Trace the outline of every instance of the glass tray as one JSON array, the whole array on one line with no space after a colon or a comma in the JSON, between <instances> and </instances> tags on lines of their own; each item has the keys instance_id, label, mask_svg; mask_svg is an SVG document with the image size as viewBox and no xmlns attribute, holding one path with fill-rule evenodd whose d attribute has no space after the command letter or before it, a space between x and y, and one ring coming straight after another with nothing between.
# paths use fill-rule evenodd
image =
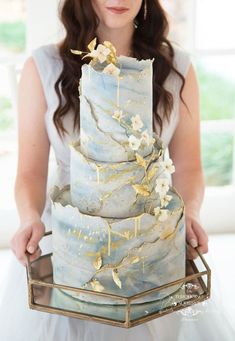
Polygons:
<instances>
[{"instance_id":1,"label":"glass tray","mask_svg":"<svg viewBox=\"0 0 235 341\"><path fill-rule=\"evenodd\" d=\"M177 280L155 288L142 292L130 297L119 296L107 293L72 287L54 283L53 279L52 258L52 253L43 255L33 262L30 262L28 256L26 269L28 286L28 298L29 308L54 314L61 314L66 316L98 322L126 328L130 328L178 310L183 309L196 303L204 301L210 297L211 279L211 271L207 263L202 255L196 247L196 250L199 256L195 261L189 260L186 261L186 277ZM115 299L120 299L120 305L113 305L109 304L105 305L90 303L73 298L67 293L72 292L81 292L90 295L94 295L103 296ZM162 290L167 287L172 287L177 284L180 284L180 288L172 294L162 299L146 303L136 304L135 300L141 297L147 297L154 292ZM51 235L52 231L45 232L45 236Z\"/></svg>"}]
</instances>

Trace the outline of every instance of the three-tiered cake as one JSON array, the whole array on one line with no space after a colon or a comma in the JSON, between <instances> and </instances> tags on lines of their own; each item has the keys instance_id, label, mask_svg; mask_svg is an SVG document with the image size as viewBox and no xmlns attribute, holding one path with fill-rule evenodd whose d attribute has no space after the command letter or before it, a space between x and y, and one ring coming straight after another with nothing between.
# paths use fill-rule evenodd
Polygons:
<instances>
[{"instance_id":1,"label":"three-tiered cake","mask_svg":"<svg viewBox=\"0 0 235 341\"><path fill-rule=\"evenodd\" d=\"M171 159L164 160L164 150L160 137L152 132L152 59L143 60L122 56L117 57L115 47L109 42L105 42L96 48L96 38L88 46L89 52L85 57L92 57L91 63L82 65L82 75L79 88L80 100L80 137L70 145L71 156L70 161L70 177L71 183L63 188L54 187L51 192L53 239L53 274L55 283L125 296L130 296L170 282L185 276L185 236L184 205L181 198L169 182L170 174L175 171ZM121 303L105 297L69 292L75 298L100 304ZM165 297L178 289L179 285L152 294L146 298L140 298L134 303L141 303ZM82 51L72 50L76 54L82 54Z\"/></svg>"}]
</instances>

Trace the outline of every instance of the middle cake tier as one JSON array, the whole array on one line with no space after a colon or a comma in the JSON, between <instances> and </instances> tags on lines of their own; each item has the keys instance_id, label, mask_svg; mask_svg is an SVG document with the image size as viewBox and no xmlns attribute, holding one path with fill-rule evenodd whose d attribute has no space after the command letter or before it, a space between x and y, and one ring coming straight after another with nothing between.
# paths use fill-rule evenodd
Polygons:
<instances>
[{"instance_id":1,"label":"middle cake tier","mask_svg":"<svg viewBox=\"0 0 235 341\"><path fill-rule=\"evenodd\" d=\"M151 210L153 201L155 202L160 201L159 196L154 189L156 180L161 173L161 179L163 171L160 164L163 159L163 148L161 140L155 135L155 142L151 153L147 156L143 158L137 152L135 161L129 161L117 163L98 162L84 156L81 150L79 141L75 142L70 145L71 153L70 181L71 183L71 200L73 205L79 208L80 211L87 214L105 217L125 218L134 216Z\"/></svg>"}]
</instances>

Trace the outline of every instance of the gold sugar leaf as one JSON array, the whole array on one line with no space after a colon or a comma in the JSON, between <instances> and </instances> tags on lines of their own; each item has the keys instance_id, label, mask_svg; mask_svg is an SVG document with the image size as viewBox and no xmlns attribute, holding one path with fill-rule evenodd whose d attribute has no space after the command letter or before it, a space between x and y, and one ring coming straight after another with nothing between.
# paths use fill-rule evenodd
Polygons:
<instances>
[{"instance_id":1,"label":"gold sugar leaf","mask_svg":"<svg viewBox=\"0 0 235 341\"><path fill-rule=\"evenodd\" d=\"M143 185L135 184L137 185L132 185L132 186L135 190L137 194L139 194L143 196L149 196L150 194L150 193L149 189L147 185Z\"/></svg>"},{"instance_id":2,"label":"gold sugar leaf","mask_svg":"<svg viewBox=\"0 0 235 341\"><path fill-rule=\"evenodd\" d=\"M70 49L71 52L76 55L81 55L83 52L82 51Z\"/></svg>"},{"instance_id":3,"label":"gold sugar leaf","mask_svg":"<svg viewBox=\"0 0 235 341\"><path fill-rule=\"evenodd\" d=\"M96 42L97 38L95 38L89 43L88 48L91 53L95 48L96 44Z\"/></svg>"},{"instance_id":4,"label":"gold sugar leaf","mask_svg":"<svg viewBox=\"0 0 235 341\"><path fill-rule=\"evenodd\" d=\"M120 289L121 288L121 284L122 285L118 275L118 270L117 269L113 269L112 272L112 276L114 281L117 285Z\"/></svg>"},{"instance_id":5,"label":"gold sugar leaf","mask_svg":"<svg viewBox=\"0 0 235 341\"><path fill-rule=\"evenodd\" d=\"M148 173L147 176L148 181L149 181L153 178L156 173L158 169L158 167L156 166L154 167L152 167Z\"/></svg>"},{"instance_id":6,"label":"gold sugar leaf","mask_svg":"<svg viewBox=\"0 0 235 341\"><path fill-rule=\"evenodd\" d=\"M94 290L100 292L101 292L105 289L104 288L100 282L96 279L93 279L90 283L93 289Z\"/></svg>"},{"instance_id":7,"label":"gold sugar leaf","mask_svg":"<svg viewBox=\"0 0 235 341\"><path fill-rule=\"evenodd\" d=\"M98 270L101 268L102 264L102 258L100 254L98 257L97 255L97 257L93 263L94 268Z\"/></svg>"},{"instance_id":8,"label":"gold sugar leaf","mask_svg":"<svg viewBox=\"0 0 235 341\"><path fill-rule=\"evenodd\" d=\"M85 55L81 58L83 59L88 58L92 58L90 54L89 53ZM92 59L96 61L97 59L98 58L94 58Z\"/></svg>"},{"instance_id":9,"label":"gold sugar leaf","mask_svg":"<svg viewBox=\"0 0 235 341\"><path fill-rule=\"evenodd\" d=\"M135 256L131 258L133 259L130 260L131 265L132 264L136 263L140 261L140 257L139 256Z\"/></svg>"},{"instance_id":10,"label":"gold sugar leaf","mask_svg":"<svg viewBox=\"0 0 235 341\"><path fill-rule=\"evenodd\" d=\"M146 162L142 156L137 153L134 155L136 155L136 159L138 164L143 167L146 168L147 167Z\"/></svg>"}]
</instances>

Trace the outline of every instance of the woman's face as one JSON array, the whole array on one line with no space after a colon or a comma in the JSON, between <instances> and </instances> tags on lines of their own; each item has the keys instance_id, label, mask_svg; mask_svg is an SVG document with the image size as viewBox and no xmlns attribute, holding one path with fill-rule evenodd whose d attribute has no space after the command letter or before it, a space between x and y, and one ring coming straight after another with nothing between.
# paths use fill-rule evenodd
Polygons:
<instances>
[{"instance_id":1,"label":"woman's face","mask_svg":"<svg viewBox=\"0 0 235 341\"><path fill-rule=\"evenodd\" d=\"M102 24L109 28L121 28L129 24L134 22L134 20L138 13L141 7L143 0L91 0L93 8L100 20L101 24ZM125 9L127 10L121 11L117 9Z\"/></svg>"}]
</instances>

